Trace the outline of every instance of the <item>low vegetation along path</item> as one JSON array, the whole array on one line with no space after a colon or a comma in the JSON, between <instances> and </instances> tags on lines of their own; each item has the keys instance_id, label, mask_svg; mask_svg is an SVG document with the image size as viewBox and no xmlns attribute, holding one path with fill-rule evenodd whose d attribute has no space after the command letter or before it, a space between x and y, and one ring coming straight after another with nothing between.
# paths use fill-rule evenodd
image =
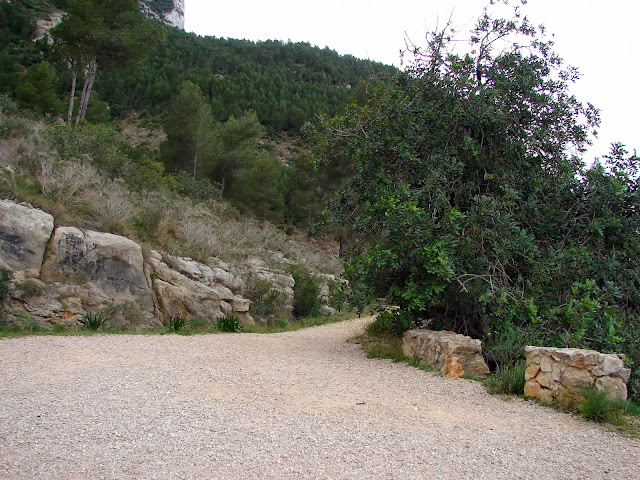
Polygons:
<instances>
[{"instance_id":1,"label":"low vegetation along path","mask_svg":"<svg viewBox=\"0 0 640 480\"><path fill-rule=\"evenodd\" d=\"M118 335L33 337L0 340L0 479L486 479L640 479L640 440L613 433L600 426L523 400L506 400L487 394L481 384L466 380L447 380L440 376L386 360L367 360L358 345L347 341L361 332L367 318L289 333L269 335L239 334L192 336L122 336Z\"/></svg>"}]
</instances>

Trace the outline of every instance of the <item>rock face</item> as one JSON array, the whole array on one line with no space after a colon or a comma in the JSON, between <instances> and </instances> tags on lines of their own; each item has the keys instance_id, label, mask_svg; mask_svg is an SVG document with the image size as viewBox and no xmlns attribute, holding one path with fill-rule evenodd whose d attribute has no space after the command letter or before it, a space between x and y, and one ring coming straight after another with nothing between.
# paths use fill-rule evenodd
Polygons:
<instances>
[{"instance_id":1,"label":"rock face","mask_svg":"<svg viewBox=\"0 0 640 480\"><path fill-rule=\"evenodd\" d=\"M26 277L38 277L47 245L54 227L54 218L46 213L28 206L16 204L12 202L0 200L0 267L12 270L26 272Z\"/></svg>"},{"instance_id":2,"label":"rock face","mask_svg":"<svg viewBox=\"0 0 640 480\"><path fill-rule=\"evenodd\" d=\"M195 261L189 258L180 258L168 256L164 257L156 251L152 251L149 256L148 262L151 272L152 281L160 312L165 322L170 318L181 318L188 319L193 318L214 319L226 316L235 315L243 326L252 326L255 322L248 312L250 304L248 300L235 295L231 289L218 281L218 277L223 277L232 287L242 282L230 274L226 276L217 274L208 266Z\"/></svg>"},{"instance_id":3,"label":"rock face","mask_svg":"<svg viewBox=\"0 0 640 480\"><path fill-rule=\"evenodd\" d=\"M403 353L407 356L429 364L436 370L444 374L449 378L458 378L465 375L475 378L484 378L490 372L481 354L481 342L453 332L424 330L419 330L406 331L403 338Z\"/></svg>"},{"instance_id":4,"label":"rock face","mask_svg":"<svg viewBox=\"0 0 640 480\"><path fill-rule=\"evenodd\" d=\"M611 354L603 354L596 351L579 349L534 347L529 346L525 348L526 354L527 369L525 375L525 395L548 403L557 402L564 405L572 405L584 400L583 391L594 386L598 391L607 393L611 399L618 399L627 400L627 384L632 370L624 367L623 355Z\"/></svg>"},{"instance_id":5,"label":"rock face","mask_svg":"<svg viewBox=\"0 0 640 480\"><path fill-rule=\"evenodd\" d=\"M25 303L25 308L34 316L52 323L71 323L78 320L82 314L107 309L128 313L137 312L138 319L132 318L128 321L120 320L117 325L123 328L135 328L139 326L157 326L161 323L155 318L153 296L146 279L143 254L140 246L131 240L112 234L81 230L73 227L61 227L56 230L39 278L46 286L42 294L34 298L21 298Z\"/></svg>"},{"instance_id":6,"label":"rock face","mask_svg":"<svg viewBox=\"0 0 640 480\"><path fill-rule=\"evenodd\" d=\"M13 271L10 309L16 316L22 310L44 327L59 323L71 326L77 325L83 314L100 312L105 313L118 328L141 330L167 325L170 318L197 318L213 320L225 316L235 316L246 327L255 323L249 312L251 301L242 297L246 284L232 266L212 257L202 263L186 257L175 257L154 251L144 255L140 245L121 236L70 227L60 227L54 230L54 217L33 207L2 200L0 204L0 267ZM256 275L287 295L292 303L294 279L283 271L269 268L262 260L255 258L249 261L249 265L237 270L248 275Z\"/></svg>"},{"instance_id":7,"label":"rock face","mask_svg":"<svg viewBox=\"0 0 640 480\"><path fill-rule=\"evenodd\" d=\"M152 18L158 19L168 25L174 26L184 30L185 26L185 0L173 0L173 8L167 8L159 4L164 4L167 2L159 2L152 0L140 1L141 11L146 15Z\"/></svg>"},{"instance_id":8,"label":"rock face","mask_svg":"<svg viewBox=\"0 0 640 480\"><path fill-rule=\"evenodd\" d=\"M11 294L10 315L16 317L23 311L45 328L59 322L74 327L84 314L101 312L116 326L123 329L142 330L167 325L171 318L214 320L226 316L235 316L244 327L256 324L249 312L251 301L242 296L252 294L245 284L246 279L259 279L283 295L284 309L292 310L295 280L285 271L270 267L261 259L251 258L241 267L233 267L214 257L199 262L187 257L175 257L154 251L144 254L139 244L122 236L65 226L54 229L54 217L27 205L0 200L0 267L13 271Z\"/></svg>"}]
</instances>

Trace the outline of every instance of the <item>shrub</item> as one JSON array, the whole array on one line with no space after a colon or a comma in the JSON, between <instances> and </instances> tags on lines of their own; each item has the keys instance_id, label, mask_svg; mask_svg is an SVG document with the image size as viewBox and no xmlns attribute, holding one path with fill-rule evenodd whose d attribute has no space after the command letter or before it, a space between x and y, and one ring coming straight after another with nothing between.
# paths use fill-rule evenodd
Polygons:
<instances>
[{"instance_id":1,"label":"shrub","mask_svg":"<svg viewBox=\"0 0 640 480\"><path fill-rule=\"evenodd\" d=\"M262 318L270 316L274 318L280 316L287 316L286 303L287 297L285 293L278 290L268 280L252 275L247 280L244 293L245 297L251 300L250 314Z\"/></svg>"},{"instance_id":2,"label":"shrub","mask_svg":"<svg viewBox=\"0 0 640 480\"><path fill-rule=\"evenodd\" d=\"M177 318L172 317L168 321L168 326L169 330L174 332L178 332L184 328L186 323L184 319L179 317Z\"/></svg>"},{"instance_id":3,"label":"shrub","mask_svg":"<svg viewBox=\"0 0 640 480\"><path fill-rule=\"evenodd\" d=\"M216 323L216 327L219 331L224 332L233 333L237 333L241 331L241 326L238 319L233 316L227 316L217 319Z\"/></svg>"},{"instance_id":4,"label":"shrub","mask_svg":"<svg viewBox=\"0 0 640 480\"><path fill-rule=\"evenodd\" d=\"M106 321L106 317L99 313L93 313L89 312L82 316L80 322L83 326L85 328L92 331L96 331L105 325Z\"/></svg>"},{"instance_id":5,"label":"shrub","mask_svg":"<svg viewBox=\"0 0 640 480\"><path fill-rule=\"evenodd\" d=\"M640 410L637 405L630 401L616 400L611 400L606 392L600 392L594 388L584 390L585 400L578 404L577 409L580 414L586 418L600 423L607 422L619 425L623 424L625 414L636 416L640 416Z\"/></svg>"},{"instance_id":6,"label":"shrub","mask_svg":"<svg viewBox=\"0 0 640 480\"><path fill-rule=\"evenodd\" d=\"M389 314L384 312L379 314L375 320L366 326L365 331L366 335L371 337L378 338L392 337L395 336L393 328L393 317Z\"/></svg>"},{"instance_id":7,"label":"shrub","mask_svg":"<svg viewBox=\"0 0 640 480\"><path fill-rule=\"evenodd\" d=\"M29 298L38 296L42 294L46 288L43 284L38 282L33 279L25 279L18 287L24 297Z\"/></svg>"},{"instance_id":8,"label":"shrub","mask_svg":"<svg viewBox=\"0 0 640 480\"><path fill-rule=\"evenodd\" d=\"M295 280L294 293L294 315L299 318L309 316L318 316L321 303L319 293L319 280L308 271L302 268L298 267L291 269L291 274Z\"/></svg>"},{"instance_id":9,"label":"shrub","mask_svg":"<svg viewBox=\"0 0 640 480\"><path fill-rule=\"evenodd\" d=\"M520 360L512 367L504 368L487 378L485 382L485 386L490 393L497 393L515 395L520 395L524 394L525 380L526 363L524 360Z\"/></svg>"},{"instance_id":10,"label":"shrub","mask_svg":"<svg viewBox=\"0 0 640 480\"><path fill-rule=\"evenodd\" d=\"M52 332L56 334L62 334L67 333L68 329L68 328L65 324L59 323L57 323L53 325Z\"/></svg>"},{"instance_id":11,"label":"shrub","mask_svg":"<svg viewBox=\"0 0 640 480\"><path fill-rule=\"evenodd\" d=\"M198 201L203 201L214 198L219 198L221 195L221 190L220 185L205 178L198 178L194 179L192 175L182 169L172 175L176 191L181 194Z\"/></svg>"},{"instance_id":12,"label":"shrub","mask_svg":"<svg viewBox=\"0 0 640 480\"><path fill-rule=\"evenodd\" d=\"M4 268L0 268L0 306L4 305L4 303L9 294L11 285L12 274L11 270Z\"/></svg>"}]
</instances>

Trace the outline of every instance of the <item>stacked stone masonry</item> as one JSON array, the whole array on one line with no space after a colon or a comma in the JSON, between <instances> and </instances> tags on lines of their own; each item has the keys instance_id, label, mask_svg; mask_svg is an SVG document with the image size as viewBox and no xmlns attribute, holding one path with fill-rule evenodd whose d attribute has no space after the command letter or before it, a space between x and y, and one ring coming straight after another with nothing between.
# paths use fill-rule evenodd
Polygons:
<instances>
[{"instance_id":1,"label":"stacked stone masonry","mask_svg":"<svg viewBox=\"0 0 640 480\"><path fill-rule=\"evenodd\" d=\"M405 332L403 339L403 353L407 356L428 364L449 378L458 378L464 376L476 378L484 378L490 372L482 356L481 341L449 331L435 331L418 329Z\"/></svg>"},{"instance_id":2,"label":"stacked stone masonry","mask_svg":"<svg viewBox=\"0 0 640 480\"><path fill-rule=\"evenodd\" d=\"M578 403L584 399L583 392L587 389L595 387L598 391L607 393L611 399L620 399L625 400L627 396L627 384L632 370L625 368L623 360L624 355L610 354L604 354L591 350L560 348L533 347L529 345L526 349L526 361L527 367L525 375L526 382L525 389L525 395L549 403L559 403L565 405L570 405Z\"/></svg>"}]
</instances>

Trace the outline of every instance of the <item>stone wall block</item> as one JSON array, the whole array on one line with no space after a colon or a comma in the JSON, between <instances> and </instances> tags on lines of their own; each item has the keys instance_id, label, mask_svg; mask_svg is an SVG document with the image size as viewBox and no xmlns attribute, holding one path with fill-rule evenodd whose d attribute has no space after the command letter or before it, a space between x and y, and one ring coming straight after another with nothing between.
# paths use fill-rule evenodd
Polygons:
<instances>
[{"instance_id":1,"label":"stone wall block","mask_svg":"<svg viewBox=\"0 0 640 480\"><path fill-rule=\"evenodd\" d=\"M561 383L568 387L572 387L579 389L589 388L593 386L595 382L595 380L591 374L586 370L580 369L573 367L567 367L562 374Z\"/></svg>"},{"instance_id":2,"label":"stone wall block","mask_svg":"<svg viewBox=\"0 0 640 480\"><path fill-rule=\"evenodd\" d=\"M600 391L607 392L612 399L626 399L627 393L626 385L630 376L630 369L624 368L623 356L611 354L603 354L592 350L572 349L556 349L544 347L526 347L527 363L526 377L527 385L525 395L545 401L553 400L563 404L576 404L584 399L583 391L594 386Z\"/></svg>"},{"instance_id":3,"label":"stone wall block","mask_svg":"<svg viewBox=\"0 0 640 480\"><path fill-rule=\"evenodd\" d=\"M536 381L534 380L533 381L529 381L525 382L524 395L531 398L539 398L539 393L542 388L540 384Z\"/></svg>"},{"instance_id":4,"label":"stone wall block","mask_svg":"<svg viewBox=\"0 0 640 480\"><path fill-rule=\"evenodd\" d=\"M453 332L416 329L405 332L403 339L403 352L406 356L415 358L430 365L436 370L441 372L451 379L466 375L477 378L483 378L490 372L481 354L481 342Z\"/></svg>"},{"instance_id":5,"label":"stone wall block","mask_svg":"<svg viewBox=\"0 0 640 480\"><path fill-rule=\"evenodd\" d=\"M525 351L528 365L529 364L535 364L539 365L542 357L542 353L538 347L527 346L526 348L525 346Z\"/></svg>"},{"instance_id":6,"label":"stone wall block","mask_svg":"<svg viewBox=\"0 0 640 480\"><path fill-rule=\"evenodd\" d=\"M527 382L532 379L536 377L540 371L540 365L535 363L532 363L527 366L527 368L525 372L525 379Z\"/></svg>"},{"instance_id":7,"label":"stone wall block","mask_svg":"<svg viewBox=\"0 0 640 480\"><path fill-rule=\"evenodd\" d=\"M606 392L610 398L618 400L626 400L627 396L627 387L626 382L621 379L617 377L607 377L599 377L595 382L596 389L600 392Z\"/></svg>"},{"instance_id":8,"label":"stone wall block","mask_svg":"<svg viewBox=\"0 0 640 480\"><path fill-rule=\"evenodd\" d=\"M604 355L600 364L592 369L593 374L598 377L618 375L624 368L624 364L621 358L616 355Z\"/></svg>"},{"instance_id":9,"label":"stone wall block","mask_svg":"<svg viewBox=\"0 0 640 480\"><path fill-rule=\"evenodd\" d=\"M558 363L553 361L551 357L547 356L543 356L540 360L540 371L543 372L548 373L552 372L553 366L554 363Z\"/></svg>"},{"instance_id":10,"label":"stone wall block","mask_svg":"<svg viewBox=\"0 0 640 480\"><path fill-rule=\"evenodd\" d=\"M551 373L549 372L540 372L535 378L535 379L541 386L549 389L552 381Z\"/></svg>"}]
</instances>

